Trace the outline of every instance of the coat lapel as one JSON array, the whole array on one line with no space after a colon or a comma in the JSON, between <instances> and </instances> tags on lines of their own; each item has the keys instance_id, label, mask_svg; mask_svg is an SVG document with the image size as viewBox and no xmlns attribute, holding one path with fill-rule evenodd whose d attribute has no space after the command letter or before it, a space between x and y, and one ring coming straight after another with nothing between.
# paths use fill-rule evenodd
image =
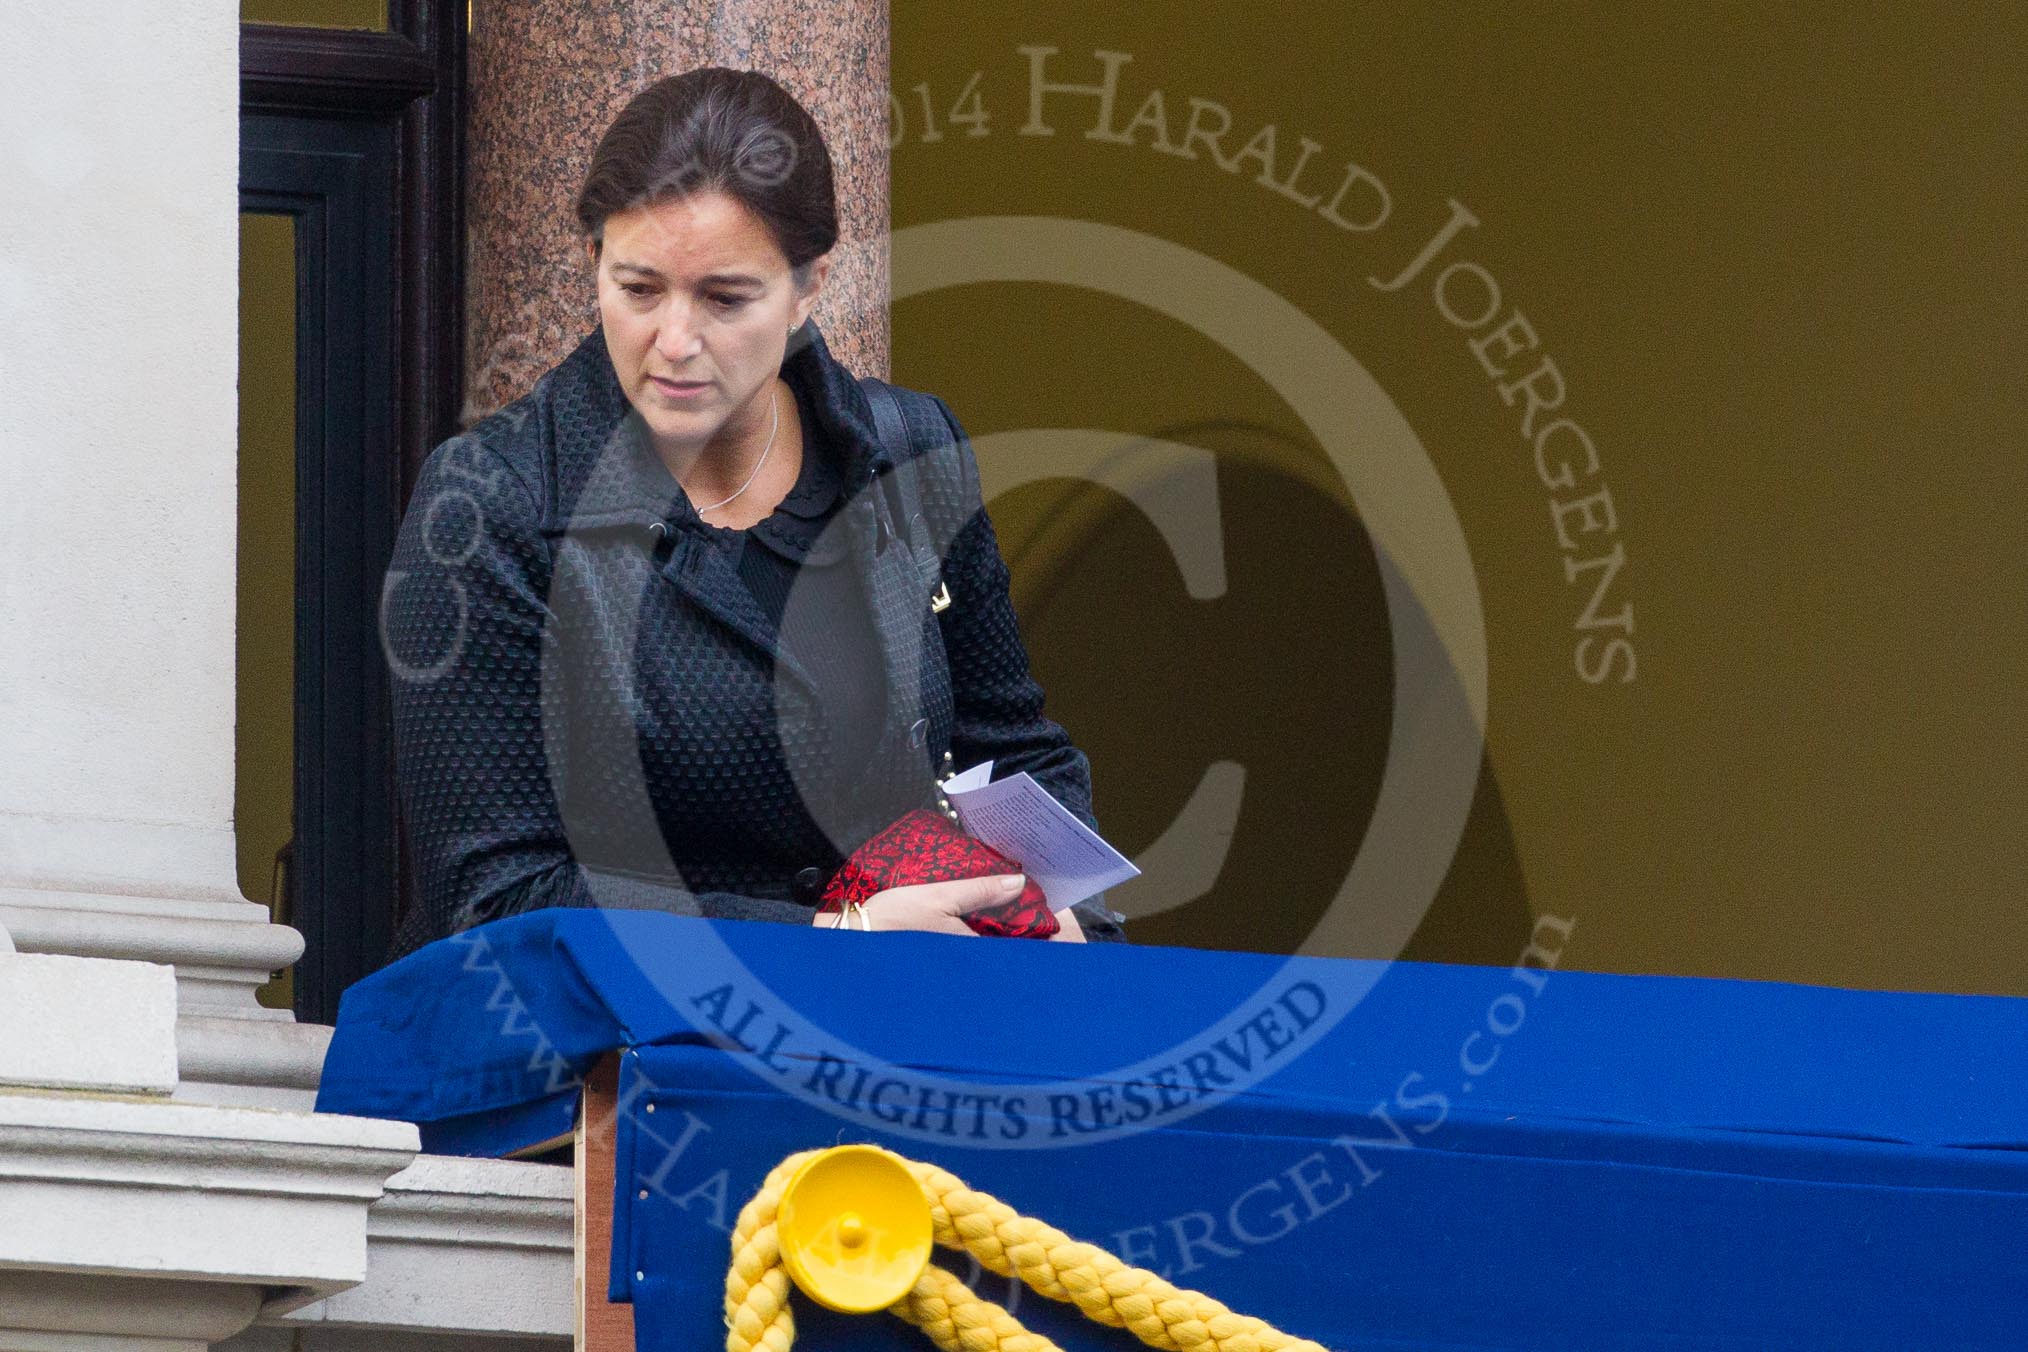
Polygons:
<instances>
[{"instance_id":1,"label":"coat lapel","mask_svg":"<svg viewBox=\"0 0 2028 1352\"><path fill-rule=\"evenodd\" d=\"M685 533L680 538L661 572L700 610L771 657L778 668L793 676L813 699L817 690L812 675L792 651L781 644L779 634L738 572L733 557L696 535Z\"/></svg>"}]
</instances>

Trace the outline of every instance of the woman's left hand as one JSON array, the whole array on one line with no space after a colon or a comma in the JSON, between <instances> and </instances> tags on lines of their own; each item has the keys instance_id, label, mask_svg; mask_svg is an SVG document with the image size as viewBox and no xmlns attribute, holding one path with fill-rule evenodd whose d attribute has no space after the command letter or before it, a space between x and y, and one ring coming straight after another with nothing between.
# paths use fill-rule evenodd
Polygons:
<instances>
[{"instance_id":1,"label":"woman's left hand","mask_svg":"<svg viewBox=\"0 0 2028 1352\"><path fill-rule=\"evenodd\" d=\"M1056 933L1049 936L1049 941L1083 943L1088 941L1072 909L1067 908L1055 913L1060 927Z\"/></svg>"}]
</instances>

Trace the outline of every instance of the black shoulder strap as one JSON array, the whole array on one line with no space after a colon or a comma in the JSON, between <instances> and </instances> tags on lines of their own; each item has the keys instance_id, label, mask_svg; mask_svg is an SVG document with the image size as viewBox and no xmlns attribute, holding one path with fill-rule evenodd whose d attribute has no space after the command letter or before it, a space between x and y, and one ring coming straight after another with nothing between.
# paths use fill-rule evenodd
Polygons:
<instances>
[{"instance_id":1,"label":"black shoulder strap","mask_svg":"<svg viewBox=\"0 0 2028 1352\"><path fill-rule=\"evenodd\" d=\"M941 560L938 551L927 539L914 445L895 389L880 379L868 376L858 379L873 411L877 433L894 467L883 477L899 535L915 556L928 588L942 596Z\"/></svg>"},{"instance_id":2,"label":"black shoulder strap","mask_svg":"<svg viewBox=\"0 0 2028 1352\"><path fill-rule=\"evenodd\" d=\"M885 382L874 377L861 377L859 382L871 405L879 437L894 462L898 464L908 459L912 449L903 415L898 401L891 387Z\"/></svg>"}]
</instances>

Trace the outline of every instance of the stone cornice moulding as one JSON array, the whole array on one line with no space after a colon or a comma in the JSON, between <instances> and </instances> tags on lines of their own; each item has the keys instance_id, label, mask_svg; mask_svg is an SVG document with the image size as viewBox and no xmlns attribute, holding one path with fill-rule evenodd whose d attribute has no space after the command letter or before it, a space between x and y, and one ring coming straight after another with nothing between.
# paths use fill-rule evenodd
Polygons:
<instances>
[{"instance_id":1,"label":"stone cornice moulding","mask_svg":"<svg viewBox=\"0 0 2028 1352\"><path fill-rule=\"evenodd\" d=\"M130 1277L255 1288L270 1311L317 1301L359 1283L366 1276L368 1207L383 1195L388 1179L412 1162L420 1146L413 1125L370 1119L188 1104L136 1097L0 1090L0 1212L10 1219L0 1230L0 1297L19 1268L46 1273L91 1273L108 1282Z\"/></svg>"},{"instance_id":2,"label":"stone cornice moulding","mask_svg":"<svg viewBox=\"0 0 2028 1352\"><path fill-rule=\"evenodd\" d=\"M0 1271L0 1346L12 1352L201 1352L245 1327L256 1311L259 1291L245 1285L95 1274L19 1271Z\"/></svg>"},{"instance_id":3,"label":"stone cornice moulding","mask_svg":"<svg viewBox=\"0 0 2028 1352\"><path fill-rule=\"evenodd\" d=\"M298 930L272 922L266 907L240 899L169 898L0 886L0 925L11 932L20 951L174 965L178 1008L179 1099L300 1111L312 1108L330 1028L296 1023L290 1011L261 1007L254 994L259 986L300 957L305 943Z\"/></svg>"},{"instance_id":4,"label":"stone cornice moulding","mask_svg":"<svg viewBox=\"0 0 2028 1352\"><path fill-rule=\"evenodd\" d=\"M366 1329L376 1334L501 1335L567 1347L574 1327L574 1173L569 1167L514 1161L421 1156L406 1170L388 1181L386 1195L368 1212L368 1279L359 1286L294 1312L263 1311L261 1324L304 1330Z\"/></svg>"},{"instance_id":5,"label":"stone cornice moulding","mask_svg":"<svg viewBox=\"0 0 2028 1352\"><path fill-rule=\"evenodd\" d=\"M253 992L275 972L295 963L304 950L303 936L292 928L273 923L266 907L245 900L164 898L79 891L33 889L0 885L0 925L9 930L19 951L162 963L176 966L180 1005L186 1014L290 1021L290 1012L260 1007Z\"/></svg>"},{"instance_id":6,"label":"stone cornice moulding","mask_svg":"<svg viewBox=\"0 0 2028 1352\"><path fill-rule=\"evenodd\" d=\"M237 887L235 834L229 822L169 821L0 809L0 921L21 951L151 962L176 966L180 1005L186 1012L287 1022L289 1011L263 1009L254 996L259 986L301 956L305 941L294 929L273 923L268 907L246 900Z\"/></svg>"},{"instance_id":7,"label":"stone cornice moulding","mask_svg":"<svg viewBox=\"0 0 2028 1352\"><path fill-rule=\"evenodd\" d=\"M329 1025L184 1015L177 1027L180 1085L175 1096L186 1101L303 1111L313 1110L324 1057L334 1031Z\"/></svg>"},{"instance_id":8,"label":"stone cornice moulding","mask_svg":"<svg viewBox=\"0 0 2028 1352\"><path fill-rule=\"evenodd\" d=\"M477 1247L527 1248L571 1253L573 1246L575 1183L570 1166L498 1159L421 1155L407 1168L388 1181L385 1195L369 1215L369 1233L376 1238Z\"/></svg>"}]
</instances>

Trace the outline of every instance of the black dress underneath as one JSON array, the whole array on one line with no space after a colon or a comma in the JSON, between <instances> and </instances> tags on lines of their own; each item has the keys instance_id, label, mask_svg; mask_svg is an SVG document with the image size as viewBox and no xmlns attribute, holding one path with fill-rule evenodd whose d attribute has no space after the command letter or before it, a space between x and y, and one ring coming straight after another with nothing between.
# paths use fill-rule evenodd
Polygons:
<instances>
[{"instance_id":1,"label":"black dress underneath","mask_svg":"<svg viewBox=\"0 0 2028 1352\"><path fill-rule=\"evenodd\" d=\"M806 435L802 466L795 484L770 516L740 531L706 525L721 543L738 550L737 570L779 636L781 648L791 652L807 667L816 686L821 716L832 731L833 746L844 780L873 757L883 723L885 688L877 637L862 582L844 557L842 532L825 532L842 506L842 480L803 391L796 389Z\"/></svg>"}]
</instances>

